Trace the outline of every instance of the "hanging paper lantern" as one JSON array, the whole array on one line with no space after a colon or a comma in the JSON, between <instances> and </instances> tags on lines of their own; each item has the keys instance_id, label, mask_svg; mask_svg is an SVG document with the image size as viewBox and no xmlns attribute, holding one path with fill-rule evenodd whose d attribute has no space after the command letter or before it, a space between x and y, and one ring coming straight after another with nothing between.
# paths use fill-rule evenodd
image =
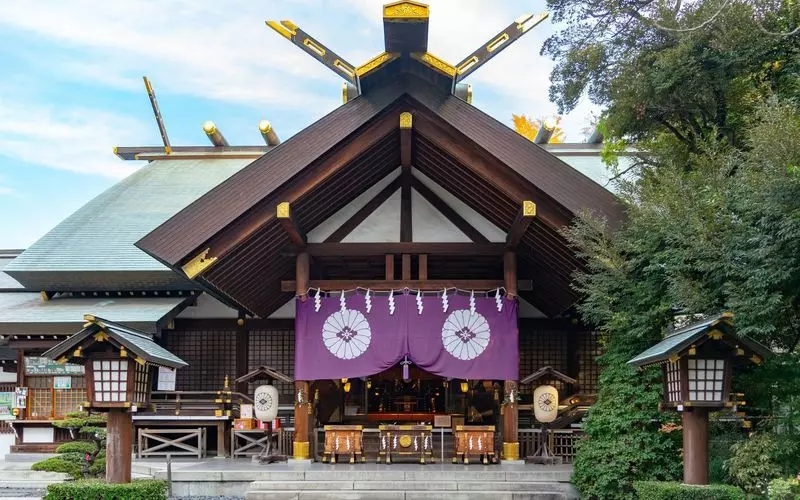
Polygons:
<instances>
[{"instance_id":1,"label":"hanging paper lantern","mask_svg":"<svg viewBox=\"0 0 800 500\"><path fill-rule=\"evenodd\" d=\"M533 403L535 419L542 423L548 423L552 422L556 419L558 411L558 392L555 387L548 385L544 385L536 388L534 392Z\"/></svg>"},{"instance_id":2,"label":"hanging paper lantern","mask_svg":"<svg viewBox=\"0 0 800 500\"><path fill-rule=\"evenodd\" d=\"M254 402L255 415L258 420L269 422L275 419L278 413L279 395L277 388L271 385L262 385L255 389Z\"/></svg>"}]
</instances>

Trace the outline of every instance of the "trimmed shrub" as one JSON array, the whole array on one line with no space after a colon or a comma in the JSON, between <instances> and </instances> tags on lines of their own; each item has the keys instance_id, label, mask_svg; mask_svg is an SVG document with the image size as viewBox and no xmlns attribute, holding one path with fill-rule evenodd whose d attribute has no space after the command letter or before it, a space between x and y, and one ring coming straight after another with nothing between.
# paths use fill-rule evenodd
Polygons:
<instances>
[{"instance_id":1,"label":"trimmed shrub","mask_svg":"<svg viewBox=\"0 0 800 500\"><path fill-rule=\"evenodd\" d=\"M45 500L104 500L108 499L119 500L163 500L167 498L167 492L166 482L155 480L137 480L127 484L111 484L96 480L87 480L68 483L52 484L48 486Z\"/></svg>"},{"instance_id":2,"label":"trimmed shrub","mask_svg":"<svg viewBox=\"0 0 800 500\"><path fill-rule=\"evenodd\" d=\"M75 441L62 444L56 448L56 453L64 453L75 452L80 453L84 455L88 453L90 454L95 452L97 448L93 442L83 441Z\"/></svg>"},{"instance_id":3,"label":"trimmed shrub","mask_svg":"<svg viewBox=\"0 0 800 500\"><path fill-rule=\"evenodd\" d=\"M765 433L755 433L748 439L740 443L734 444L731 448L733 455L725 464L733 483L742 488L748 493L755 495L766 495L768 483L773 479L778 478L784 475L783 471L774 458L778 449L775 438L771 434Z\"/></svg>"},{"instance_id":4,"label":"trimmed shrub","mask_svg":"<svg viewBox=\"0 0 800 500\"><path fill-rule=\"evenodd\" d=\"M30 470L40 471L66 473L77 479L83 477L83 467L81 462L77 462L69 458L64 459L64 455L61 456L49 458L33 464Z\"/></svg>"},{"instance_id":5,"label":"trimmed shrub","mask_svg":"<svg viewBox=\"0 0 800 500\"><path fill-rule=\"evenodd\" d=\"M638 497L643 500L745 500L746 498L744 491L734 486L719 484L713 484L706 486L687 485L675 482L643 481L634 482L634 489Z\"/></svg>"},{"instance_id":6,"label":"trimmed shrub","mask_svg":"<svg viewBox=\"0 0 800 500\"><path fill-rule=\"evenodd\" d=\"M91 475L100 477L105 475L106 469L106 460L105 456L101 457L98 456L90 467L89 472Z\"/></svg>"}]
</instances>

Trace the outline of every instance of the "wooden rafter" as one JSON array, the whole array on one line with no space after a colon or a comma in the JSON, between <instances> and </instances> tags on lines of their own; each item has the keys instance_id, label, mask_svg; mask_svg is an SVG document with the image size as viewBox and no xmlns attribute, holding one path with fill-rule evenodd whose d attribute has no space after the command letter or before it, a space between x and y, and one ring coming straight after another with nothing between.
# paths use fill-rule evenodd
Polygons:
<instances>
[{"instance_id":1,"label":"wooden rafter","mask_svg":"<svg viewBox=\"0 0 800 500\"><path fill-rule=\"evenodd\" d=\"M507 248L516 248L536 215L536 204L532 201L527 200L522 202L522 204L507 234L506 242Z\"/></svg>"},{"instance_id":2,"label":"wooden rafter","mask_svg":"<svg viewBox=\"0 0 800 500\"><path fill-rule=\"evenodd\" d=\"M417 290L439 291L445 288L458 288L464 290L479 290L483 291L495 289L503 286L503 280L479 279L472 280L468 279L460 280L456 279L448 280L346 280L310 280L308 288L312 289L319 288L323 290L352 290L358 288L368 288L376 290L400 290L407 288ZM297 292L298 288L296 281L281 281L281 292ZM533 285L531 280L520 280L517 285L519 290L531 290Z\"/></svg>"},{"instance_id":3,"label":"wooden rafter","mask_svg":"<svg viewBox=\"0 0 800 500\"><path fill-rule=\"evenodd\" d=\"M412 187L438 211L453 224L471 240L475 242L486 242L490 241L443 200L417 178L412 178Z\"/></svg>"},{"instance_id":4,"label":"wooden rafter","mask_svg":"<svg viewBox=\"0 0 800 500\"><path fill-rule=\"evenodd\" d=\"M278 204L276 210L276 215L278 219L294 245L301 248L305 246L307 242L306 235L293 216L289 202L283 202Z\"/></svg>"},{"instance_id":5,"label":"wooden rafter","mask_svg":"<svg viewBox=\"0 0 800 500\"><path fill-rule=\"evenodd\" d=\"M401 179L399 176L371 199L360 209L325 239L325 243L336 243L340 242L365 220L370 215L393 195L401 186Z\"/></svg>"},{"instance_id":6,"label":"wooden rafter","mask_svg":"<svg viewBox=\"0 0 800 500\"><path fill-rule=\"evenodd\" d=\"M432 243L410 242L384 242L382 243L311 243L306 246L304 251L313 257L332 257L377 256L389 254L418 254L460 256L483 255L481 256L493 255L502 256L505 251L505 245L501 243Z\"/></svg>"}]
</instances>

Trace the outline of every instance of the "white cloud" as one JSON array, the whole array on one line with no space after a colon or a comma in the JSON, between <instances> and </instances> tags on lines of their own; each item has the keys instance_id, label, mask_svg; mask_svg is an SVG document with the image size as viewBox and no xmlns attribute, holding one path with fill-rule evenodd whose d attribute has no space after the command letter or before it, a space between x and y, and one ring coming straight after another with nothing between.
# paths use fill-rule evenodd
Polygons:
<instances>
[{"instance_id":1,"label":"white cloud","mask_svg":"<svg viewBox=\"0 0 800 500\"><path fill-rule=\"evenodd\" d=\"M122 178L136 169L140 165L130 162L121 162L112 155L111 144L135 142L135 138L145 135L144 125L136 120L116 114L94 109L74 107L55 107L27 102L23 99L12 99L9 92L0 90L0 155L18 159L27 162L80 173L93 174L114 178ZM4 191L0 182L0 194Z\"/></svg>"},{"instance_id":2,"label":"white cloud","mask_svg":"<svg viewBox=\"0 0 800 500\"><path fill-rule=\"evenodd\" d=\"M268 8L259 3L242 1L213 2L136 0L97 3L93 0L70 1L4 2L0 6L0 26L31 33L43 40L51 40L68 49L67 60L52 60L57 78L89 79L102 85L129 90L142 88L141 74L149 75L159 90L257 106L266 104L285 107L329 105L330 100L308 88L308 84L320 79L331 82L331 92L335 93L336 77L267 28L264 23L270 11L286 10L298 2L274 2Z\"/></svg>"}]
</instances>

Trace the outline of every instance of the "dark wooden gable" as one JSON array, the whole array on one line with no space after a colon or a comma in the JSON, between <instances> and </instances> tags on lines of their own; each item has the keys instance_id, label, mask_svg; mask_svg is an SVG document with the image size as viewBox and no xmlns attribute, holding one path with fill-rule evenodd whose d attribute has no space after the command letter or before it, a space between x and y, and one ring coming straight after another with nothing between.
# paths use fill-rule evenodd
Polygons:
<instances>
[{"instance_id":1,"label":"dark wooden gable","mask_svg":"<svg viewBox=\"0 0 800 500\"><path fill-rule=\"evenodd\" d=\"M292 293L281 292L280 281L293 279L294 261L292 239L276 216L276 204L290 201L294 222L309 232L400 165L399 113L411 112L413 116L412 165L504 231L512 227L523 200L535 200L538 214L522 234L518 249L520 278L533 280L533 290L521 295L552 317L571 307L576 298L570 286L571 274L582 265L559 233L579 209L593 210L616 222L624 216L613 195L565 163L471 105L412 75L403 75L389 85L352 100L260 158L139 241L136 245L177 271L200 252L207 250L206 258L217 259L195 279L212 292L263 318L293 297ZM384 260L381 256L326 262L321 258L312 272L327 277L381 278ZM489 262L484 258L443 260L438 268L432 255L429 265L440 273L486 275L502 272L502 262Z\"/></svg>"}]
</instances>

